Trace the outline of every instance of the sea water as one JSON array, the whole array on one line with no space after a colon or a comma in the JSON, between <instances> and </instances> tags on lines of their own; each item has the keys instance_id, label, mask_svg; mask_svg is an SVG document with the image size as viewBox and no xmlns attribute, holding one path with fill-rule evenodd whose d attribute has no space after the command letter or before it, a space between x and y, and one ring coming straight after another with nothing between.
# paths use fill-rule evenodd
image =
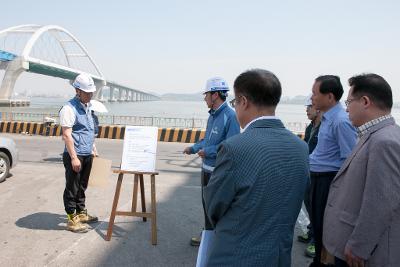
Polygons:
<instances>
[{"instance_id":1,"label":"sea water","mask_svg":"<svg viewBox=\"0 0 400 267\"><path fill-rule=\"evenodd\" d=\"M104 102L109 112L103 115L114 116L156 117L159 118L174 118L196 120L206 120L208 117L208 109L204 101L144 101L140 102ZM57 115L60 108L70 99L45 97L33 97L30 99L31 103L30 107L0 107L0 112L36 113L45 114L50 114ZM296 125L296 131L300 131L309 121L306 115L306 109L304 105L294 104L282 104L277 105L276 116L282 120L286 124ZM400 122L400 108L393 108L392 113L397 122Z\"/></svg>"}]
</instances>

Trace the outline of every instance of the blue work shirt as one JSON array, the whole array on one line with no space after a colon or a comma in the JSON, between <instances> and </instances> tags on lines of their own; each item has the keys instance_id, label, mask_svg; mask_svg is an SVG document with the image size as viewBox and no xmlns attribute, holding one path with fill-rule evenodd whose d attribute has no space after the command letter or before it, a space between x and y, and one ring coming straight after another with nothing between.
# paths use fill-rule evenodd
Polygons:
<instances>
[{"instance_id":1,"label":"blue work shirt","mask_svg":"<svg viewBox=\"0 0 400 267\"><path fill-rule=\"evenodd\" d=\"M206 172L212 172L214 168L217 154L217 148L220 143L226 139L236 134L240 133L240 127L235 114L234 110L229 107L225 101L217 110L210 110L209 113L210 115L207 122L207 126L205 136L202 140L198 142L191 147L191 154L197 153L199 150L203 149L205 154L205 158L203 160L202 169Z\"/></svg>"},{"instance_id":2,"label":"blue work shirt","mask_svg":"<svg viewBox=\"0 0 400 267\"><path fill-rule=\"evenodd\" d=\"M346 158L348 157L356 143L356 130L349 121L348 115L339 102L335 106L323 114L318 136L318 142L316 147L312 154L310 154L310 172L327 172L338 171Z\"/></svg>"}]
</instances>

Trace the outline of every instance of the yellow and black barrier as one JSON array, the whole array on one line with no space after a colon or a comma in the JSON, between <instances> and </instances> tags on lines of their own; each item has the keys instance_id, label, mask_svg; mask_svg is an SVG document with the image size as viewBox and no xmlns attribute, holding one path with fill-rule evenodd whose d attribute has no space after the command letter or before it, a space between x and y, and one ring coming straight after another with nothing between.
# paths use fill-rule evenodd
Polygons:
<instances>
[{"instance_id":1,"label":"yellow and black barrier","mask_svg":"<svg viewBox=\"0 0 400 267\"><path fill-rule=\"evenodd\" d=\"M202 139L205 135L205 131L201 129L192 129L170 128L158 128L158 141L167 142L177 142L190 143L194 143ZM124 139L125 126L99 126L99 131L98 138L120 139Z\"/></svg>"},{"instance_id":2,"label":"yellow and black barrier","mask_svg":"<svg viewBox=\"0 0 400 267\"><path fill-rule=\"evenodd\" d=\"M61 136L61 125L47 125L46 123L30 122L18 122L2 121L0 124L0 133L24 133L33 135L54 136ZM205 134L205 130L199 129L164 128L158 128L158 141L167 142L171 142L194 143L204 138ZM99 131L98 138L119 139L124 139L125 126L119 126L113 125L109 126L104 125L99 127ZM296 133L300 138L304 139L304 133Z\"/></svg>"},{"instance_id":3,"label":"yellow and black barrier","mask_svg":"<svg viewBox=\"0 0 400 267\"><path fill-rule=\"evenodd\" d=\"M34 135L53 136L60 136L62 131L60 125L47 125L46 123L30 122L11 122L2 121L0 124L0 133L22 133ZM158 141L167 142L173 142L194 143L204 138L205 134L205 130L199 129L164 128L158 128ZM98 138L119 139L124 139L125 126L113 126L115 125L108 126L104 125L99 127L99 131Z\"/></svg>"}]
</instances>

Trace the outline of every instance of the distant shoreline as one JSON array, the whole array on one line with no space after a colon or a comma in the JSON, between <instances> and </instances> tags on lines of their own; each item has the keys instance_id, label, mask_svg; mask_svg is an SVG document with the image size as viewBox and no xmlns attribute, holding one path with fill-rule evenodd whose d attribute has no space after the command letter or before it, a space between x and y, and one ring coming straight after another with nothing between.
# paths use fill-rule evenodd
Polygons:
<instances>
[{"instance_id":1,"label":"distant shoreline","mask_svg":"<svg viewBox=\"0 0 400 267\"><path fill-rule=\"evenodd\" d=\"M160 101L178 101L200 102L204 101L201 93L196 94L165 94L160 96ZM305 105L307 96L299 96L291 97L283 96L281 99L280 104L284 104ZM51 98L54 99L67 100L73 97L69 96L63 95L65 96L56 95L52 96L38 95L33 95L29 97L23 96L24 99L29 100L33 98L40 99L42 98L47 99ZM393 108L400 108L400 102L393 102ZM233 99L233 97L228 97L228 100ZM345 102L343 98L341 102Z\"/></svg>"}]
</instances>

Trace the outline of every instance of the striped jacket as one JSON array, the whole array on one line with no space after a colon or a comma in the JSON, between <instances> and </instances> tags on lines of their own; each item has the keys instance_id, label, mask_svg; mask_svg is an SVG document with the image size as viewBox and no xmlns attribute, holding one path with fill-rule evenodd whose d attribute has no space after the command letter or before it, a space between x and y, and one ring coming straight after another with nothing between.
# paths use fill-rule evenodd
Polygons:
<instances>
[{"instance_id":1,"label":"striped jacket","mask_svg":"<svg viewBox=\"0 0 400 267\"><path fill-rule=\"evenodd\" d=\"M309 175L308 154L308 148L306 143L285 128L279 119L263 119L253 122L242 134L234 136L221 144L218 151L216 166L208 184L204 190L205 206L209 218L215 229L215 237L210 249L207 266L291 266L291 252L294 227L301 207L304 194Z\"/></svg>"}]
</instances>

